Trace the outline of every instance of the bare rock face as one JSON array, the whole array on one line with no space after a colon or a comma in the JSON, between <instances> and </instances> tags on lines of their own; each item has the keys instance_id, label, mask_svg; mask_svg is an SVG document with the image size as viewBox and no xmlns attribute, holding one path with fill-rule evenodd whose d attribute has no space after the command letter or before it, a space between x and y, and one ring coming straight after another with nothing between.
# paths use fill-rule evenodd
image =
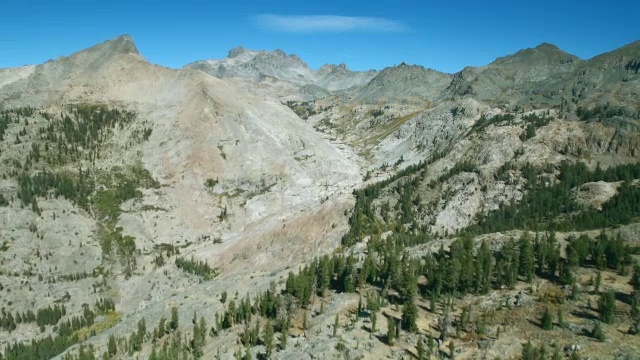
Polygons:
<instances>
[{"instance_id":1,"label":"bare rock face","mask_svg":"<svg viewBox=\"0 0 640 360\"><path fill-rule=\"evenodd\" d=\"M443 202L442 207L435 219L432 231L439 233L450 233L464 228L471 224L476 215L482 209L483 201L483 195L479 188L479 183L475 175L476 174L464 173L459 175L449 183L444 191L451 193L447 200Z\"/></svg>"},{"instance_id":2,"label":"bare rock face","mask_svg":"<svg viewBox=\"0 0 640 360\"><path fill-rule=\"evenodd\" d=\"M601 181L598 182L586 183L576 189L576 199L581 205L594 208L598 210L602 210L602 205L611 199L617 192L617 187L621 184L617 183L608 183Z\"/></svg>"},{"instance_id":3,"label":"bare rock face","mask_svg":"<svg viewBox=\"0 0 640 360\"><path fill-rule=\"evenodd\" d=\"M118 262L114 265L109 294L118 304L118 312L128 318L117 325L112 331L124 333L141 317L155 323L166 309L164 304L174 297L192 297L195 307L185 307L211 318L216 308L197 300L200 296L213 297L224 291L245 293L264 287L287 267L331 250L337 243L347 223L343 215L352 202L350 191L361 182L359 167L351 150L338 148L302 121L266 89L247 93L241 88L244 84L225 81L191 69L172 70L148 63L138 53L129 37L121 37L97 46L36 67L2 72L0 93L3 107L34 106L55 112L66 104L103 104L135 112L134 124L118 130L92 169L109 172L112 167L140 163L161 185L160 189L146 191L142 200L122 204L124 211L116 225L123 235L135 239L137 269L131 277L121 275ZM91 272L103 264L97 229L99 220L83 210L73 217L59 213L78 210L60 200L41 201L43 216L39 218L26 209L0 207L4 220L1 235L9 239L8 252L0 255L14 260L1 264L2 268L20 273L34 269L36 250L51 260L41 264L48 267L33 272L55 276ZM193 292L192 279L179 272L171 261L167 275L174 279L160 284L166 275L152 264L155 251L162 244L189 247L181 252L220 269L225 280ZM70 287L83 286L74 292L61 285L36 304L15 301L19 298L28 299L31 291L43 292L45 284L14 290L15 298L2 296L2 307L12 302L11 311L24 311L32 305L43 306L69 291L76 311L83 303L94 304L90 283L96 281L91 276L77 284L70 281ZM140 145L130 144L130 132L137 127L151 127L152 135ZM40 246L32 239L42 234L28 231L31 223L42 232L46 246ZM13 191L18 185L11 179L0 191ZM278 53L273 56L297 63L301 60ZM252 285L245 280L256 274L262 279ZM5 274L0 276L0 283L14 287ZM104 344L109 332L91 340ZM205 188L206 179L216 179L215 187ZM264 64L275 57L264 54L259 56ZM76 235L63 235L60 226Z\"/></svg>"},{"instance_id":4,"label":"bare rock face","mask_svg":"<svg viewBox=\"0 0 640 360\"><path fill-rule=\"evenodd\" d=\"M348 68L346 64L335 65L325 64L314 73L316 79L313 83L330 91L342 90L365 85L379 73L375 70L361 71L353 71Z\"/></svg>"}]
</instances>

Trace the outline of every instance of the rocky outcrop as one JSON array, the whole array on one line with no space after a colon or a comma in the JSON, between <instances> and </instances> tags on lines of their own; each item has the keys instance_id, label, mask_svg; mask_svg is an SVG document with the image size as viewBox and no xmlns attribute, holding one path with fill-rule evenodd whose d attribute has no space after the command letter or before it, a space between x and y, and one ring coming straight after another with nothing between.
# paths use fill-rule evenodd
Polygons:
<instances>
[{"instance_id":1,"label":"rocky outcrop","mask_svg":"<svg viewBox=\"0 0 640 360\"><path fill-rule=\"evenodd\" d=\"M184 67L197 69L216 77L221 78L237 77L248 78L259 81L264 75L303 86L310 85L316 85L328 91L340 90L365 84L375 76L376 71L356 72L349 70L345 64L337 65L323 65L319 70L313 70L295 54L288 55L280 49L273 51L253 51L241 47L230 50L227 58L220 60L202 60L187 65Z\"/></svg>"}]
</instances>

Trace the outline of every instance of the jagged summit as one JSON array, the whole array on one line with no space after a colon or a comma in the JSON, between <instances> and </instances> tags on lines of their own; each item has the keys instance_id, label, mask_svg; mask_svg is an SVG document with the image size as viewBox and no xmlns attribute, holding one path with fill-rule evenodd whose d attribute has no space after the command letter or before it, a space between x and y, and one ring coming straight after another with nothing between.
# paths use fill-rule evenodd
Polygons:
<instances>
[{"instance_id":1,"label":"jagged summit","mask_svg":"<svg viewBox=\"0 0 640 360\"><path fill-rule=\"evenodd\" d=\"M288 55L282 50L278 49L274 51L258 50L250 50L240 46L230 50L227 57L220 60L203 60L192 63L185 66L187 68L194 68L219 78L236 77L247 77L258 81L264 76L268 76L289 81L295 80L299 75L311 72L307 65L298 57L294 55Z\"/></svg>"},{"instance_id":2,"label":"jagged summit","mask_svg":"<svg viewBox=\"0 0 640 360\"><path fill-rule=\"evenodd\" d=\"M243 54L246 54L249 50L241 46L239 46L230 50L229 51L227 57L230 58L234 58L238 57Z\"/></svg>"},{"instance_id":3,"label":"jagged summit","mask_svg":"<svg viewBox=\"0 0 640 360\"><path fill-rule=\"evenodd\" d=\"M332 71L338 70L343 71L349 71L347 64L343 63L337 65L333 64L325 64L321 66L319 70L322 70L327 72Z\"/></svg>"},{"instance_id":4,"label":"jagged summit","mask_svg":"<svg viewBox=\"0 0 640 360\"><path fill-rule=\"evenodd\" d=\"M273 66L281 68L293 67L297 67L309 69L308 65L299 57L293 53L289 55L281 49L277 49L272 52L263 50L256 52L254 59L255 65L260 66Z\"/></svg>"},{"instance_id":5,"label":"jagged summit","mask_svg":"<svg viewBox=\"0 0 640 360\"><path fill-rule=\"evenodd\" d=\"M320 74L325 74L334 72L343 73L350 73L351 71L348 66L347 64L343 63L339 64L325 64L320 67L317 72ZM370 70L367 72L375 72L375 70Z\"/></svg>"},{"instance_id":6,"label":"jagged summit","mask_svg":"<svg viewBox=\"0 0 640 360\"><path fill-rule=\"evenodd\" d=\"M241 46L230 50L226 58L219 60L201 60L187 65L184 67L197 69L216 77L221 78L237 77L248 78L258 81L266 77L273 78L303 86L310 85L315 85L329 91L339 90L365 84L375 76L376 71L356 72L349 70L346 64L334 65L323 65L319 70L313 70L297 54L288 54L279 48L273 51L261 50L250 50Z\"/></svg>"},{"instance_id":7,"label":"jagged summit","mask_svg":"<svg viewBox=\"0 0 640 360\"><path fill-rule=\"evenodd\" d=\"M274 54L281 57L285 57L287 56L286 52L285 52L281 49L277 49L273 51L273 55Z\"/></svg>"}]
</instances>

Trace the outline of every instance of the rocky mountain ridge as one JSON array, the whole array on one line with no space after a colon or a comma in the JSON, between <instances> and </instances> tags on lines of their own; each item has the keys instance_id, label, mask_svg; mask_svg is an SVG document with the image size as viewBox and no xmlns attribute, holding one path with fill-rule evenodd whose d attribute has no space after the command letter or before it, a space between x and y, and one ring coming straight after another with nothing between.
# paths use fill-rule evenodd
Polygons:
<instances>
[{"instance_id":1,"label":"rocky mountain ridge","mask_svg":"<svg viewBox=\"0 0 640 360\"><path fill-rule=\"evenodd\" d=\"M444 339L431 353L470 359L499 355L517 359L526 347L525 332L537 347L553 338L556 350L579 343L583 353L598 357L621 349L633 355L639 344L635 337L618 335L633 325L629 316L616 316L617 325L602 324L609 342L596 342L584 335L598 311L586 304L599 301L600 291L590 290L595 267L573 267L577 297L572 301L565 273L541 264L532 283L523 275L509 286L500 282L513 277L500 249L514 237L556 238L549 255L584 235L590 240L619 237L633 261L638 243L638 210L628 202L636 197L640 113L638 72L640 53L637 42L589 60L580 60L547 43L453 75L406 63L376 72L358 73L338 64L311 71L299 57L281 52L258 52L236 47L225 60L197 62L176 70L148 63L127 35L45 64L0 70L0 347L1 359L34 353L29 341L46 342L49 335L58 342L37 358L77 356L87 350L113 358L230 358L253 352L276 358L394 358L418 355L418 344L437 337ZM433 277L425 270L436 259L449 267L447 251L470 239L476 248L489 243L493 256L490 293L443 293L444 300L433 299ZM618 292L617 313L631 313L630 262L619 260L616 270L610 257L602 271L603 285ZM536 325L544 306L565 311L567 324L547 333ZM364 274L364 270L406 264L389 277ZM55 315L39 322L24 316L31 308ZM274 325L280 347L269 349L267 324ZM304 284L310 268L329 277L316 283ZM417 305L415 329L404 317L411 304ZM46 308L58 304L66 306L64 316ZM386 331L399 323L395 344ZM549 218L543 218L537 206L546 201ZM181 320L159 332L174 314ZM158 355L162 346L178 352ZM383 320L376 331L372 314ZM533 229L527 220L541 218ZM569 259L558 258L562 270ZM543 304L532 298L553 299ZM465 258L458 264L475 264Z\"/></svg>"},{"instance_id":2,"label":"rocky mountain ridge","mask_svg":"<svg viewBox=\"0 0 640 360\"><path fill-rule=\"evenodd\" d=\"M295 54L288 55L283 51L279 49L272 52L263 50L259 51L248 50L242 47L238 47L229 51L227 58L220 60L209 60L197 61L184 67L197 69L209 74L220 78L235 77L245 77L257 81L266 76L300 85L315 85L329 91L341 90L366 83L375 75L377 71L355 72L348 69L346 64L334 65L327 64L316 70L310 69L306 63Z\"/></svg>"}]
</instances>

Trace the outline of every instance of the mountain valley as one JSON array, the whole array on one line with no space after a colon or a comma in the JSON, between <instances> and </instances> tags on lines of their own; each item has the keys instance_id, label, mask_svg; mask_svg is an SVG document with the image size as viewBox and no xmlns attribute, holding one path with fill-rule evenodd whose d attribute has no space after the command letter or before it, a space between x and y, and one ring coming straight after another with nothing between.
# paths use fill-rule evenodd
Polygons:
<instances>
[{"instance_id":1,"label":"mountain valley","mask_svg":"<svg viewBox=\"0 0 640 360\"><path fill-rule=\"evenodd\" d=\"M175 70L147 62L130 37L125 35L40 65L0 70L0 359L255 359L640 359L640 74L640 41L584 61L548 43L451 74L404 63L380 70L352 71L344 64L311 69L301 58L284 52L233 48L225 59L197 61Z\"/></svg>"}]
</instances>

